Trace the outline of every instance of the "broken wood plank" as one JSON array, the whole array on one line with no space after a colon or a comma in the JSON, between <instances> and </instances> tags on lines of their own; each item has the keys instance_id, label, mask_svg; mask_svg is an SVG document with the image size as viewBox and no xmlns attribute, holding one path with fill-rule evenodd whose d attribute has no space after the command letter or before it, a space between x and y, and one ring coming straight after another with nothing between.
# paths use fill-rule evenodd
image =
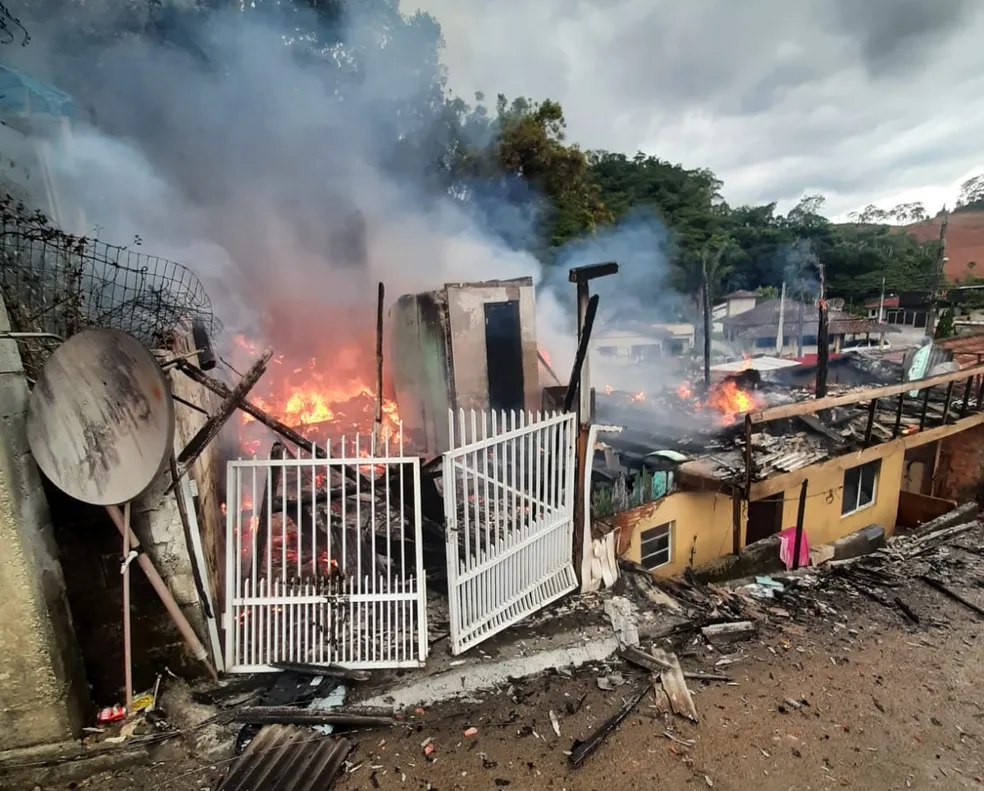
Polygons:
<instances>
[{"instance_id":1,"label":"broken wood plank","mask_svg":"<svg viewBox=\"0 0 984 791\"><path fill-rule=\"evenodd\" d=\"M575 767L579 767L585 759L595 752L601 745L636 708L649 689L649 685L647 685L627 700L619 711L605 722L595 731L583 741L575 741L569 756L570 763Z\"/></svg>"},{"instance_id":2,"label":"broken wood plank","mask_svg":"<svg viewBox=\"0 0 984 791\"><path fill-rule=\"evenodd\" d=\"M918 616L900 597L896 596L893 600L895 604L907 618L915 624L919 624L920 620Z\"/></svg>"},{"instance_id":3,"label":"broken wood plank","mask_svg":"<svg viewBox=\"0 0 984 791\"><path fill-rule=\"evenodd\" d=\"M652 655L656 661L669 667L660 672L660 682L669 699L671 708L674 714L689 719L694 722L698 722L697 712L685 680L677 656L658 649L654 649Z\"/></svg>"},{"instance_id":4,"label":"broken wood plank","mask_svg":"<svg viewBox=\"0 0 984 791\"><path fill-rule=\"evenodd\" d=\"M636 647L629 646L620 653L623 659L642 668L658 674L666 670L672 669L672 665L667 664ZM693 680L723 682L731 682L731 678L724 675L698 672L682 671L685 679Z\"/></svg>"},{"instance_id":5,"label":"broken wood plank","mask_svg":"<svg viewBox=\"0 0 984 791\"><path fill-rule=\"evenodd\" d=\"M306 663L290 662L272 662L271 666L280 670L313 677L325 677L358 682L368 681L370 677L369 671L349 669L335 664L323 665L315 665Z\"/></svg>"},{"instance_id":6,"label":"broken wood plank","mask_svg":"<svg viewBox=\"0 0 984 791\"><path fill-rule=\"evenodd\" d=\"M731 642L748 638L755 634L756 630L755 624L750 621L739 621L737 622L713 624L708 626L703 627L701 631L705 638L712 642Z\"/></svg>"},{"instance_id":7,"label":"broken wood plank","mask_svg":"<svg viewBox=\"0 0 984 791\"><path fill-rule=\"evenodd\" d=\"M948 587L940 581L926 575L919 575L918 578L928 585L949 598L959 603L984 618L984 608L968 600Z\"/></svg>"}]
</instances>

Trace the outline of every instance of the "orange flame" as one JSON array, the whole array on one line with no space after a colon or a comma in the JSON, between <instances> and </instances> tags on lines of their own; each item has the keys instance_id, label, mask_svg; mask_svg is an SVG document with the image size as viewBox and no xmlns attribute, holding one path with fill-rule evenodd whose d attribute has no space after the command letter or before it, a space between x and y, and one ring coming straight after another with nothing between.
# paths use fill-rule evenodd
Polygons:
<instances>
[{"instance_id":1,"label":"orange flame","mask_svg":"<svg viewBox=\"0 0 984 791\"><path fill-rule=\"evenodd\" d=\"M736 422L745 414L764 406L764 400L755 392L743 389L733 380L727 379L712 386L704 401L697 400L692 386L688 383L683 383L676 388L677 395L682 399L693 400L694 411L702 411L705 407L715 412L715 421L722 425L730 425Z\"/></svg>"},{"instance_id":2,"label":"orange flame","mask_svg":"<svg viewBox=\"0 0 984 791\"><path fill-rule=\"evenodd\" d=\"M313 356L303 360L290 360L282 354L273 358L266 373L250 398L259 407L290 427L316 441L324 441L342 436L368 435L372 432L375 415L374 341L353 339L346 345L344 340L325 361ZM267 433L249 414L241 413L240 443L244 451L252 455L260 452ZM384 397L382 403L382 435L398 436L399 432L399 417L396 402ZM240 334L236 339L236 368L245 368L260 351L259 346Z\"/></svg>"}]
</instances>

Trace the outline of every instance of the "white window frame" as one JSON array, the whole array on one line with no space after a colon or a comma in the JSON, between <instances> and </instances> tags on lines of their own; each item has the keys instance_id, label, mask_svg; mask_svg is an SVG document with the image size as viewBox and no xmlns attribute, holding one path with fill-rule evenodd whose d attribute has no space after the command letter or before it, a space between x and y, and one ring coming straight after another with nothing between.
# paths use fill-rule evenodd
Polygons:
<instances>
[{"instance_id":1,"label":"white window frame","mask_svg":"<svg viewBox=\"0 0 984 791\"><path fill-rule=\"evenodd\" d=\"M645 530L640 533L640 564L649 571L652 571L672 563L674 546L675 521L671 521ZM667 539L667 546L665 550L658 550L649 554L648 557L653 558L661 556L665 553L665 560L659 562L654 565L649 565L646 560L647 556L644 552L643 548L647 538L647 534L653 534L658 531L665 531ZM662 537L662 535L653 535L649 538L657 538Z\"/></svg>"},{"instance_id":2,"label":"white window frame","mask_svg":"<svg viewBox=\"0 0 984 791\"><path fill-rule=\"evenodd\" d=\"M841 510L842 508L841 518L846 518L874 506L877 502L879 482L881 469L881 459L878 459L844 470ZM858 481L856 498L854 507L849 511L844 511L844 498L847 492L847 476L858 470ZM861 504L862 489L861 482L866 468L875 468L871 499L867 503Z\"/></svg>"}]
</instances>

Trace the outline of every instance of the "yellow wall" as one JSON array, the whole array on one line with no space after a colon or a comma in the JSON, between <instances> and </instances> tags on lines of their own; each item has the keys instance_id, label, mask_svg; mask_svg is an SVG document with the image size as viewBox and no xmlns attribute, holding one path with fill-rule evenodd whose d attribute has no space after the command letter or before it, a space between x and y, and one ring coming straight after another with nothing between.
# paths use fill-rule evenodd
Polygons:
<instances>
[{"instance_id":1,"label":"yellow wall","mask_svg":"<svg viewBox=\"0 0 984 791\"><path fill-rule=\"evenodd\" d=\"M723 494L700 491L685 491L671 494L661 500L618 514L613 520L628 538L628 545L623 556L634 562L641 562L641 532L674 521L670 563L655 570L660 576L672 576L680 573L689 565L698 566L732 553L733 506L731 498ZM882 457L874 504L846 517L841 516L844 469L856 466L854 457L842 457L809 468L804 527L811 546L829 543L872 524L882 525L889 535L895 528L905 455L901 451ZM784 491L783 527L794 527L796 522L800 485ZM745 512L743 508L741 531L744 546Z\"/></svg>"},{"instance_id":2,"label":"yellow wall","mask_svg":"<svg viewBox=\"0 0 984 791\"><path fill-rule=\"evenodd\" d=\"M671 543L671 562L655 571L662 576L673 576L683 571L690 564L693 551L693 566L698 566L732 552L733 507L731 498L725 495L701 491L674 492L658 501L617 515L614 520L630 538L625 557L634 562L641 561L640 544L642 531L674 521Z\"/></svg>"},{"instance_id":3,"label":"yellow wall","mask_svg":"<svg viewBox=\"0 0 984 791\"><path fill-rule=\"evenodd\" d=\"M875 503L843 518L841 513L844 470L856 466L852 457L843 457L809 469L804 528L811 546L833 542L851 533L873 524L881 525L889 536L894 531L904 464L904 452L898 452L881 458L881 467L877 481ZM800 486L785 491L783 527L795 527Z\"/></svg>"}]
</instances>

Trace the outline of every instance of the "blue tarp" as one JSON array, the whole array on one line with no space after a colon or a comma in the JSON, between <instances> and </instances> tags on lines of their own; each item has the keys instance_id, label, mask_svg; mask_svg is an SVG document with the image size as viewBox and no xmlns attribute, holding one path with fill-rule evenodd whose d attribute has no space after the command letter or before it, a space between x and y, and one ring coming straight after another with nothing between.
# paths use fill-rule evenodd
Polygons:
<instances>
[{"instance_id":1,"label":"blue tarp","mask_svg":"<svg viewBox=\"0 0 984 791\"><path fill-rule=\"evenodd\" d=\"M0 63L0 115L44 114L54 116L74 118L76 114L76 106L71 96L54 87Z\"/></svg>"}]
</instances>

